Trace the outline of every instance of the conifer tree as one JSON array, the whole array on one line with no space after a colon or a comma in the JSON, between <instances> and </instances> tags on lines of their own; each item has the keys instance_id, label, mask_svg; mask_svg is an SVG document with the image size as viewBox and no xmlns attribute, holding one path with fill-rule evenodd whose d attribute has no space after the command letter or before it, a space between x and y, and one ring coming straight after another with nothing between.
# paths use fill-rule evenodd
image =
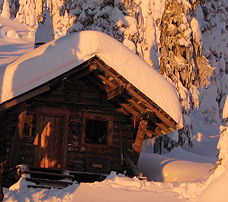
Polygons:
<instances>
[{"instance_id":1,"label":"conifer tree","mask_svg":"<svg viewBox=\"0 0 228 202\"><path fill-rule=\"evenodd\" d=\"M2 14L1 13L2 18L10 18L10 9L8 0L4 0Z\"/></svg>"},{"instance_id":2,"label":"conifer tree","mask_svg":"<svg viewBox=\"0 0 228 202\"><path fill-rule=\"evenodd\" d=\"M35 34L35 48L39 47L39 46L44 44L54 39L54 35L53 24L52 19L50 15L50 11L46 9L45 9L43 13L43 20L41 21L40 22Z\"/></svg>"}]
</instances>

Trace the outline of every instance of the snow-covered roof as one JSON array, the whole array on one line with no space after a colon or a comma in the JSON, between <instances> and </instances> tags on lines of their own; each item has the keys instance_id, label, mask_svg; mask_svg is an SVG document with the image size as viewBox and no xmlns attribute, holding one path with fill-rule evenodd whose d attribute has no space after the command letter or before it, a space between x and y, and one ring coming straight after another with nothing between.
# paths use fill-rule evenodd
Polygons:
<instances>
[{"instance_id":1,"label":"snow-covered roof","mask_svg":"<svg viewBox=\"0 0 228 202\"><path fill-rule=\"evenodd\" d=\"M181 126L183 125L182 115L178 97L174 86L169 82L159 73L126 47L115 39L101 32L95 31L81 31L52 41L42 46L27 53L16 60L5 68L0 69L0 81L2 85L0 96L1 103L9 100L41 85L81 64L96 55L137 88L154 102L168 114Z\"/></svg>"}]
</instances>

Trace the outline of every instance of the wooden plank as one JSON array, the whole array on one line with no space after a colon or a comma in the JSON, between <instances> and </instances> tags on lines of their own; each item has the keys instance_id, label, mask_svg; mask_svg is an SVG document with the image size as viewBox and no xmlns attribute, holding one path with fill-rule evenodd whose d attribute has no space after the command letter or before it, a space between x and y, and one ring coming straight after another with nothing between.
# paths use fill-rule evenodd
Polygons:
<instances>
[{"instance_id":1,"label":"wooden plank","mask_svg":"<svg viewBox=\"0 0 228 202\"><path fill-rule=\"evenodd\" d=\"M89 67L91 63L94 59L95 58L92 58L78 66L76 66L76 67L61 75L56 78L52 79L49 83L52 88L54 87L55 88L54 86L58 86L59 84L59 87L62 83L62 80L65 78L70 79L74 77L78 74L78 72L82 71L86 68L90 68Z\"/></svg>"},{"instance_id":2,"label":"wooden plank","mask_svg":"<svg viewBox=\"0 0 228 202\"><path fill-rule=\"evenodd\" d=\"M39 106L35 108L35 112L37 113L41 113L46 115L50 114L48 115L70 115L71 113L68 109L57 107L43 106Z\"/></svg>"},{"instance_id":3,"label":"wooden plank","mask_svg":"<svg viewBox=\"0 0 228 202\"><path fill-rule=\"evenodd\" d=\"M111 71L107 68L106 69L105 64L102 63L101 60L96 60L96 62L99 66L105 73L106 74L110 77L114 78L118 83L124 86L126 86L126 83L119 78Z\"/></svg>"},{"instance_id":4,"label":"wooden plank","mask_svg":"<svg viewBox=\"0 0 228 202\"><path fill-rule=\"evenodd\" d=\"M97 67L96 65L91 65L87 67L78 72L73 76L73 80L77 80L87 75L98 68Z\"/></svg>"},{"instance_id":5,"label":"wooden plank","mask_svg":"<svg viewBox=\"0 0 228 202\"><path fill-rule=\"evenodd\" d=\"M38 112L36 115L36 136L34 140L34 166L39 167L40 167L41 157L41 136L43 128L43 116L41 116Z\"/></svg>"},{"instance_id":6,"label":"wooden plank","mask_svg":"<svg viewBox=\"0 0 228 202\"><path fill-rule=\"evenodd\" d=\"M155 124L161 128L161 132L164 134L168 134L173 131L169 130L169 128L163 123L157 123Z\"/></svg>"},{"instance_id":7,"label":"wooden plank","mask_svg":"<svg viewBox=\"0 0 228 202\"><path fill-rule=\"evenodd\" d=\"M40 177L45 176L56 177L64 179L62 178L68 178L70 179L74 177L73 175L64 174L56 173L48 172L48 170L44 171L45 172L39 171L23 170L20 172L33 175L39 175Z\"/></svg>"},{"instance_id":8,"label":"wooden plank","mask_svg":"<svg viewBox=\"0 0 228 202\"><path fill-rule=\"evenodd\" d=\"M136 117L140 117L142 115L140 113L136 111L131 107L129 106L131 105L123 103L121 104L120 104L123 108L131 114Z\"/></svg>"},{"instance_id":9,"label":"wooden plank","mask_svg":"<svg viewBox=\"0 0 228 202\"><path fill-rule=\"evenodd\" d=\"M23 132L24 128L25 119L26 119L27 110L24 110L19 114L17 123L14 136L13 143L10 156L9 164L10 168L11 168L17 165L18 163L20 150L22 139Z\"/></svg>"},{"instance_id":10,"label":"wooden plank","mask_svg":"<svg viewBox=\"0 0 228 202\"><path fill-rule=\"evenodd\" d=\"M134 149L134 157L133 162L134 162L136 166L138 162L138 161L141 151L144 139L144 137L146 133L147 129L146 130L148 121L144 120L141 120L139 124L139 125L135 141L133 151Z\"/></svg>"},{"instance_id":11,"label":"wooden plank","mask_svg":"<svg viewBox=\"0 0 228 202\"><path fill-rule=\"evenodd\" d=\"M64 123L63 123L64 125L62 133L63 134L62 141L62 168L65 169L66 169L67 155L67 145L69 130L69 122L70 124L69 118L70 120L69 115L66 115L64 118Z\"/></svg>"},{"instance_id":12,"label":"wooden plank","mask_svg":"<svg viewBox=\"0 0 228 202\"><path fill-rule=\"evenodd\" d=\"M109 122L108 120L108 124L107 139L107 144L108 146L112 146L113 144L113 130L114 130L113 126L113 122L111 119Z\"/></svg>"},{"instance_id":13,"label":"wooden plank","mask_svg":"<svg viewBox=\"0 0 228 202\"><path fill-rule=\"evenodd\" d=\"M147 113L148 112L144 107L139 104L133 99L129 99L128 101L134 105L141 113L142 114Z\"/></svg>"},{"instance_id":14,"label":"wooden plank","mask_svg":"<svg viewBox=\"0 0 228 202\"><path fill-rule=\"evenodd\" d=\"M104 83L108 85L112 88L115 88L120 84L116 85L118 84L114 84L114 82L110 81L109 78L106 77L100 74L97 74L98 77L102 80L103 80ZM111 76L110 78L112 78Z\"/></svg>"},{"instance_id":15,"label":"wooden plank","mask_svg":"<svg viewBox=\"0 0 228 202\"><path fill-rule=\"evenodd\" d=\"M107 101L123 93L124 91L124 86L120 85L110 90L105 94L107 95L102 96L102 100Z\"/></svg>"},{"instance_id":16,"label":"wooden plank","mask_svg":"<svg viewBox=\"0 0 228 202\"><path fill-rule=\"evenodd\" d=\"M134 163L126 152L124 152L124 159L127 163L131 169L132 173L137 177L142 177L143 175L143 174L138 168L135 163Z\"/></svg>"},{"instance_id":17,"label":"wooden plank","mask_svg":"<svg viewBox=\"0 0 228 202\"><path fill-rule=\"evenodd\" d=\"M58 185L58 184L65 185L72 185L73 183L74 182L64 181L60 180L62 181L56 180L45 179L39 178L25 178L26 180L27 181L39 183L40 182L49 184L53 184Z\"/></svg>"},{"instance_id":18,"label":"wooden plank","mask_svg":"<svg viewBox=\"0 0 228 202\"><path fill-rule=\"evenodd\" d=\"M156 113L156 116L160 118L163 121L170 127L172 128L176 125L175 121L171 120L168 118L152 105L139 94L134 91L131 84L129 84L126 86L126 90L132 94L132 96L133 96L140 101L150 110Z\"/></svg>"}]
</instances>

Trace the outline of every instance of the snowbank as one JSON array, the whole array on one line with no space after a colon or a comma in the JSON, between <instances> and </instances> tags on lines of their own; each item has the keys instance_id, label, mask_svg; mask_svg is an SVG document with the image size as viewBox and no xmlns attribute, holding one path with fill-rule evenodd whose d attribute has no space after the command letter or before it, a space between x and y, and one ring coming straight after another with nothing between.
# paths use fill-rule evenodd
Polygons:
<instances>
[{"instance_id":1,"label":"snowbank","mask_svg":"<svg viewBox=\"0 0 228 202\"><path fill-rule=\"evenodd\" d=\"M164 182L193 182L198 181L207 180L208 178L213 172L208 172L213 168L213 164L216 163L214 159L202 157L198 155L187 152L178 147L175 148L169 153L165 155L161 155L152 153L141 153L138 165L139 168L149 181Z\"/></svg>"},{"instance_id":2,"label":"snowbank","mask_svg":"<svg viewBox=\"0 0 228 202\"><path fill-rule=\"evenodd\" d=\"M126 79L146 95L165 111L181 126L183 125L182 115L178 97L175 88L160 74L135 54L122 44L113 38L103 33L96 31L84 31L75 33L50 42L22 56L5 68L0 70L0 83L2 83L1 94L0 99L2 103L30 90L62 74L86 61L96 55L102 59L107 64L113 68Z\"/></svg>"}]
</instances>

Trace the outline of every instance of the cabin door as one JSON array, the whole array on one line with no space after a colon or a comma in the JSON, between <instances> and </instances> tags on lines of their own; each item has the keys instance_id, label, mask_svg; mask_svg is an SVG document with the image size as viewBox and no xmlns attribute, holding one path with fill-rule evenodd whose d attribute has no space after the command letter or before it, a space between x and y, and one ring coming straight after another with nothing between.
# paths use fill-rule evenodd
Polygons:
<instances>
[{"instance_id":1,"label":"cabin door","mask_svg":"<svg viewBox=\"0 0 228 202\"><path fill-rule=\"evenodd\" d=\"M65 159L64 152L65 154L64 148L67 148L63 145L65 144L64 137L64 126L66 122L66 120L65 116L56 116L38 114L36 121L36 127L37 135L34 142L35 147L34 162L35 166L39 167L48 168L64 168L64 157Z\"/></svg>"}]
</instances>

